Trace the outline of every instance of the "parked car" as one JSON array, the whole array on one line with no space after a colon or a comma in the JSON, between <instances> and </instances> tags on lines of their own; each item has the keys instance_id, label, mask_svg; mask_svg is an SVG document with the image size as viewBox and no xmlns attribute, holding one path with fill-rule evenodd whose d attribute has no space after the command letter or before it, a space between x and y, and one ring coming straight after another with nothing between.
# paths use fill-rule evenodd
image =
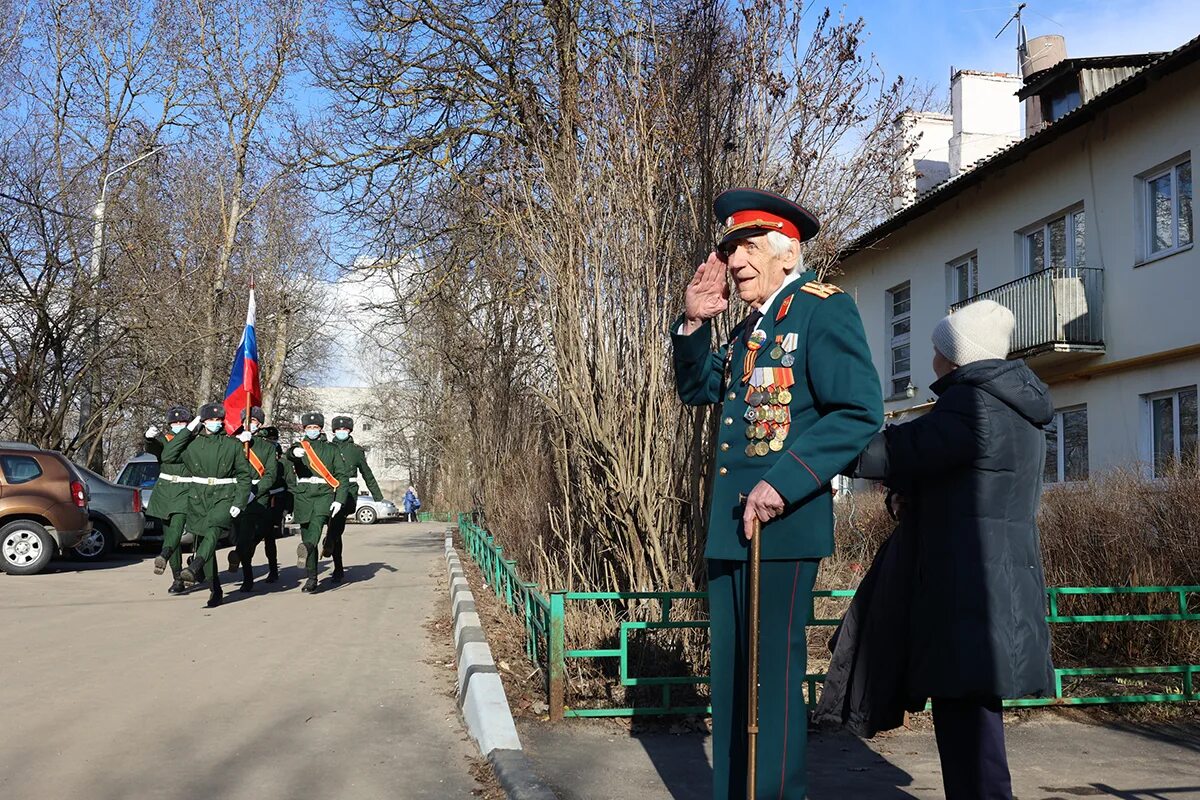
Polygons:
<instances>
[{"instance_id":1,"label":"parked car","mask_svg":"<svg viewBox=\"0 0 1200 800\"><path fill-rule=\"evenodd\" d=\"M353 518L356 522L364 524L372 524L381 520L399 519L402 515L398 507L391 500L374 501L369 494L365 495L360 494L356 499L356 510Z\"/></svg>"},{"instance_id":2,"label":"parked car","mask_svg":"<svg viewBox=\"0 0 1200 800\"><path fill-rule=\"evenodd\" d=\"M82 561L99 561L107 557L118 544L140 541L144 534L145 518L143 511L141 491L137 488L114 483L96 473L76 463L76 468L83 478L89 494L88 515L92 525L91 533L72 549L73 555Z\"/></svg>"},{"instance_id":3,"label":"parked car","mask_svg":"<svg viewBox=\"0 0 1200 800\"><path fill-rule=\"evenodd\" d=\"M76 546L89 533L91 525L87 514L88 492L83 479L67 458L60 453L21 443L0 442L0 569L9 574L26 575L41 572L54 556Z\"/></svg>"}]
</instances>

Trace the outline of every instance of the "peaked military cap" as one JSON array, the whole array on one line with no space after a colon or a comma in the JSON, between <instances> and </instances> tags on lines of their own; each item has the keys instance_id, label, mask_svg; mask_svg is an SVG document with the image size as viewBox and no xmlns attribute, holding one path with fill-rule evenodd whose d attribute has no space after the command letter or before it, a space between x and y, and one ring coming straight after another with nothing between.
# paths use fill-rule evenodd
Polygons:
<instances>
[{"instance_id":1,"label":"peaked military cap","mask_svg":"<svg viewBox=\"0 0 1200 800\"><path fill-rule=\"evenodd\" d=\"M226 415L224 405L220 403L210 403L205 405L201 408L200 415L201 421L206 421L212 419L219 419L224 420Z\"/></svg>"},{"instance_id":2,"label":"peaked military cap","mask_svg":"<svg viewBox=\"0 0 1200 800\"><path fill-rule=\"evenodd\" d=\"M747 188L734 188L723 192L714 199L714 214L724 227L719 239L718 248L722 248L735 239L776 231L803 242L812 239L819 232L820 224L814 215L798 204L782 196L762 190Z\"/></svg>"},{"instance_id":3,"label":"peaked military cap","mask_svg":"<svg viewBox=\"0 0 1200 800\"><path fill-rule=\"evenodd\" d=\"M354 428L353 419L348 416L333 416L331 428L334 430L342 429L353 430Z\"/></svg>"},{"instance_id":4,"label":"peaked military cap","mask_svg":"<svg viewBox=\"0 0 1200 800\"><path fill-rule=\"evenodd\" d=\"M192 412L187 408L180 405L176 405L169 408L167 412L167 423L184 422L189 422L192 417Z\"/></svg>"},{"instance_id":5,"label":"peaked military cap","mask_svg":"<svg viewBox=\"0 0 1200 800\"><path fill-rule=\"evenodd\" d=\"M302 415L301 420L302 427L306 427L311 425L315 425L321 428L324 428L324 416L319 412L309 412Z\"/></svg>"},{"instance_id":6,"label":"peaked military cap","mask_svg":"<svg viewBox=\"0 0 1200 800\"><path fill-rule=\"evenodd\" d=\"M257 421L261 424L265 424L265 415L263 409L257 406L253 406L250 412L250 418Z\"/></svg>"}]
</instances>

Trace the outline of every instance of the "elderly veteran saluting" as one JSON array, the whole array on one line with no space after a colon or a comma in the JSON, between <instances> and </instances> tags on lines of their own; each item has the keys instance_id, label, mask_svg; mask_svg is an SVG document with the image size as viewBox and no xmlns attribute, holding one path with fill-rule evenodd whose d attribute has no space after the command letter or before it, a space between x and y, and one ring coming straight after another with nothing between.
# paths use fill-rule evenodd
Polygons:
<instances>
[{"instance_id":1,"label":"elderly veteran saluting","mask_svg":"<svg viewBox=\"0 0 1200 800\"><path fill-rule=\"evenodd\" d=\"M831 479L853 462L882 424L881 391L855 302L834 285L815 282L815 273L802 271L801 243L814 237L820 225L810 212L783 197L754 189L732 189L716 197L713 211L726 227L715 252L697 270L686 291L686 311L673 330L674 364L679 397L689 405L721 404L706 548L711 623L714 799L746 797L747 749L747 557L753 520L762 522L762 548L759 668L759 713L756 796L800 800L806 796L806 711L803 693L807 651L804 632L819 560L833 552ZM711 320L728 308L727 273L752 311L713 352Z\"/></svg>"}]
</instances>

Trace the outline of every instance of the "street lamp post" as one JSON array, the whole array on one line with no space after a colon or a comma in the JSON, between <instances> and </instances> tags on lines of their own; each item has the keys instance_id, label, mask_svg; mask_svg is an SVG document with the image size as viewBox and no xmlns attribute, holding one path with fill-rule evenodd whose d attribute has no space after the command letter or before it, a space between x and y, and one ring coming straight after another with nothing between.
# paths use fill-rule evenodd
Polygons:
<instances>
[{"instance_id":1,"label":"street lamp post","mask_svg":"<svg viewBox=\"0 0 1200 800\"><path fill-rule=\"evenodd\" d=\"M107 173L102 180L100 196L93 209L93 241L89 267L89 277L93 290L97 289L102 275L106 201L107 189L111 178L163 150L161 145L146 152L129 162ZM98 406L102 391L102 376L100 368L101 343L100 336L100 305L94 297L91 323L90 382L88 391L82 396L80 410L80 431L82 435L94 410ZM103 444L101 440L89 453L88 466L97 471L103 471Z\"/></svg>"}]
</instances>

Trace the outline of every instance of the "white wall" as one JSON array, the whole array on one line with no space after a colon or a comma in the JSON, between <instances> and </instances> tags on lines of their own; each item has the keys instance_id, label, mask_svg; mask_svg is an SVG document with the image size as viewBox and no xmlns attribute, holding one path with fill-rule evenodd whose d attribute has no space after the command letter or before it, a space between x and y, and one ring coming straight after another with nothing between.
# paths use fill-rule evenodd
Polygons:
<instances>
[{"instance_id":1,"label":"white wall","mask_svg":"<svg viewBox=\"0 0 1200 800\"><path fill-rule=\"evenodd\" d=\"M1073 362L1072 368L1111 364L1200 343L1200 251L1191 249L1142 265L1138 175L1184 152L1200 157L1200 68L1194 65L1149 86L1143 93L1104 114L1088 125L1054 141L910 223L869 250L853 255L841 265L844 274L834 279L857 299L880 378L888 385L885 292L908 279L912 284L912 382L920 388L915 399L887 402L888 411L897 411L930 398L932 347L928 338L933 326L948 311L947 263L969 253L978 253L980 292L1020 277L1020 230L1082 201L1087 215L1086 266L1104 268L1104 322L1106 354ZM1068 384L1049 374L1058 406L1088 402L1092 469L1138 457L1139 393L1200 383L1200 358Z\"/></svg>"}]
</instances>

